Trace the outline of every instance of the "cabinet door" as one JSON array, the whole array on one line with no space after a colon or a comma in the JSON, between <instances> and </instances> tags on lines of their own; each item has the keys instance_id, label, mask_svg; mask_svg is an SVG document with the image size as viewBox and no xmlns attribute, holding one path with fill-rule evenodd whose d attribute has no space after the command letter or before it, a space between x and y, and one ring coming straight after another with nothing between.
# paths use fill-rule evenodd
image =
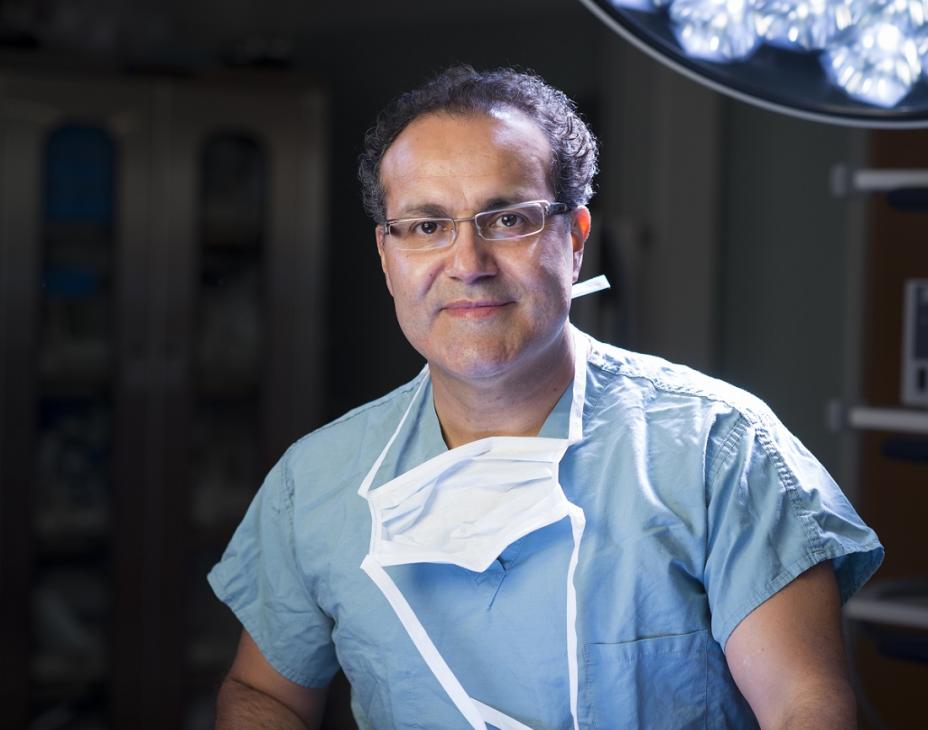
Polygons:
<instances>
[{"instance_id":1,"label":"cabinet door","mask_svg":"<svg viewBox=\"0 0 928 730\"><path fill-rule=\"evenodd\" d=\"M117 597L122 586L116 525L121 500L138 487L136 479L144 467L144 428L130 434L121 428L145 410L145 361L148 356L145 311L146 272L147 182L150 177L150 95L119 84L51 82L45 78L0 77L0 497L0 612L0 676L4 676L4 716L16 728L44 717L69 716L84 727L107 727L112 717L113 681L119 662L115 645L120 617Z\"/></svg>"},{"instance_id":2,"label":"cabinet door","mask_svg":"<svg viewBox=\"0 0 928 730\"><path fill-rule=\"evenodd\" d=\"M293 439L320 424L324 245L324 107L318 95L301 88L168 82L109 83L0 76L0 596L0 677L5 721L18 728L42 717L72 717L82 727L210 727L215 686L232 656L239 628L231 614L210 594L205 579L267 469Z\"/></svg>"},{"instance_id":3,"label":"cabinet door","mask_svg":"<svg viewBox=\"0 0 928 730\"><path fill-rule=\"evenodd\" d=\"M901 408L904 305L905 281L928 278L928 215L923 211L906 210L892 206L886 196L879 195L871 199L864 279L865 326L862 353L861 401L877 407ZM928 435L879 432L870 432L860 435L859 465L863 516L876 531L886 548L886 559L875 580L916 579L928 575L928 542L924 522L928 507ZM925 632L883 628L876 644L866 632L858 643L857 661L864 695L868 701L862 717L862 728L875 726L873 711L881 718L881 726L904 728L922 726L924 689L928 684L928 664L911 661L899 647L916 647L925 641ZM928 130L872 132L870 138L870 164L875 168L898 169L928 169Z\"/></svg>"},{"instance_id":4,"label":"cabinet door","mask_svg":"<svg viewBox=\"0 0 928 730\"><path fill-rule=\"evenodd\" d=\"M293 440L320 424L323 395L321 385L324 242L323 157L323 108L318 98L305 90L175 84L161 99L169 123L165 159L165 210L171 212L156 225L157 248L163 253L158 320L164 361L163 426L165 430L164 525L166 596L181 596L174 619L164 612L160 619L175 643L161 646L177 662L179 685L164 691L180 693L184 727L211 727L215 689L234 654L241 626L212 594L204 576L219 558L267 470Z\"/></svg>"}]
</instances>

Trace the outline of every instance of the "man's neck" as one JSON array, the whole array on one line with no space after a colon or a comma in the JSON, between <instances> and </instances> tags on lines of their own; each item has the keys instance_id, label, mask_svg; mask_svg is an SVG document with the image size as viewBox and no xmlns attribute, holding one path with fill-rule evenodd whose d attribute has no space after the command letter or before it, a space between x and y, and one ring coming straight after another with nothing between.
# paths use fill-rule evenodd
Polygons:
<instances>
[{"instance_id":1,"label":"man's neck","mask_svg":"<svg viewBox=\"0 0 928 730\"><path fill-rule=\"evenodd\" d=\"M456 378L435 368L431 373L435 407L446 444L452 448L489 436L536 436L574 376L574 352L569 331L565 328L563 335L551 349L529 367L494 378L481 379L477 381Z\"/></svg>"}]
</instances>

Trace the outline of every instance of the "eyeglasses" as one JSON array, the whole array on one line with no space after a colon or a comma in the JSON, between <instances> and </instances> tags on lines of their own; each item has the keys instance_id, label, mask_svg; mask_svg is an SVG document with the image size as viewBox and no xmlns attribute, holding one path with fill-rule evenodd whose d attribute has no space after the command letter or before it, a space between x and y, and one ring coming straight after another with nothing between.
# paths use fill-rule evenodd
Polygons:
<instances>
[{"instance_id":1,"label":"eyeglasses","mask_svg":"<svg viewBox=\"0 0 928 730\"><path fill-rule=\"evenodd\" d=\"M519 239L538 234L545 228L546 218L568 212L571 208L564 203L540 200L526 202L478 213L471 217L459 218L440 218L436 217L395 219L385 221L382 225L383 234L391 237L397 250L432 250L450 246L455 241L457 233L457 223L473 221L479 236L484 239L493 241Z\"/></svg>"}]
</instances>

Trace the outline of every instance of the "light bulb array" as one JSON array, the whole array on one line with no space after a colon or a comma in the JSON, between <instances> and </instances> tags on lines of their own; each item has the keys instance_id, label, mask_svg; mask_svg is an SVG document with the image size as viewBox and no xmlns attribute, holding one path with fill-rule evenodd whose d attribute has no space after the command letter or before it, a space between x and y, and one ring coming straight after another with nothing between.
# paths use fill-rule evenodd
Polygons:
<instances>
[{"instance_id":1,"label":"light bulb array","mask_svg":"<svg viewBox=\"0 0 928 730\"><path fill-rule=\"evenodd\" d=\"M608 0L614 7L652 13L667 12L673 33L684 52L692 58L722 63L746 60L763 44L801 53L817 54L823 69L833 83L854 99L882 108L893 108L918 84L928 84L928 0Z\"/></svg>"}]
</instances>

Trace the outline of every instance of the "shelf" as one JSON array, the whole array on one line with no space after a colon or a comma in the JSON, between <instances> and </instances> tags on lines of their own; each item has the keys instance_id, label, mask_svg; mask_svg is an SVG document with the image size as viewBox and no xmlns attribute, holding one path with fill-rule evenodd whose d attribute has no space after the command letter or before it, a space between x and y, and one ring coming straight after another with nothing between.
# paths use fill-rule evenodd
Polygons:
<instances>
[{"instance_id":1,"label":"shelf","mask_svg":"<svg viewBox=\"0 0 928 730\"><path fill-rule=\"evenodd\" d=\"M928 411L911 409L891 408L853 407L847 411L847 423L852 428L860 430L868 430L923 434L928 435Z\"/></svg>"},{"instance_id":2,"label":"shelf","mask_svg":"<svg viewBox=\"0 0 928 730\"><path fill-rule=\"evenodd\" d=\"M928 631L928 595L918 598L856 597L851 598L844 607L844 614L848 619L864 622L885 624L900 627Z\"/></svg>"},{"instance_id":3,"label":"shelf","mask_svg":"<svg viewBox=\"0 0 928 730\"><path fill-rule=\"evenodd\" d=\"M834 197L845 197L854 193L889 192L901 189L921 189L928 188L928 169L870 169L864 168L854 169L844 165L837 165L832 168L831 175L831 187Z\"/></svg>"},{"instance_id":4,"label":"shelf","mask_svg":"<svg viewBox=\"0 0 928 730\"><path fill-rule=\"evenodd\" d=\"M914 578L901 580L877 581L866 587L848 601L843 609L846 618L862 622L883 624L900 628L928 631L928 578Z\"/></svg>"}]
</instances>

